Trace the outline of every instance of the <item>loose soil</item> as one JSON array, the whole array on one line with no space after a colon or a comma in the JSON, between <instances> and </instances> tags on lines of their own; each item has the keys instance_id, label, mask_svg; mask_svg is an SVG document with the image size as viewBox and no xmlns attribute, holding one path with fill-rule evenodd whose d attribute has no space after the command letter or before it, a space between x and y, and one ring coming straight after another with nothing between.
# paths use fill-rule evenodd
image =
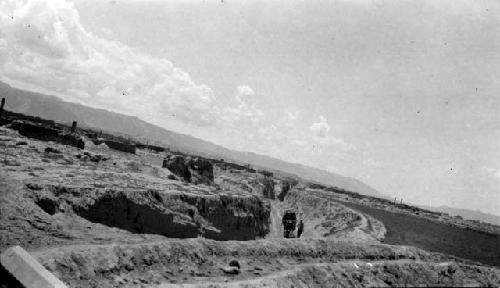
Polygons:
<instances>
[{"instance_id":1,"label":"loose soil","mask_svg":"<svg viewBox=\"0 0 500 288\"><path fill-rule=\"evenodd\" d=\"M299 287L428 285L433 286L500 286L500 274L499 265L499 237L494 227L483 228L476 223L460 222L444 217L432 219L433 213L417 215L398 206L329 189L311 189L309 184L298 180L289 187L287 178L209 159L214 166L212 182L198 184L188 183L160 165L166 153L138 147L135 154L117 151L86 141L85 149L25 137L11 129L0 127L0 247L2 251L13 245L20 245L31 253L50 271L71 287ZM281 217L285 209L294 209L305 224L305 231L301 238L282 239ZM236 274L228 274L226 267L236 259L240 268Z\"/></svg>"}]
</instances>

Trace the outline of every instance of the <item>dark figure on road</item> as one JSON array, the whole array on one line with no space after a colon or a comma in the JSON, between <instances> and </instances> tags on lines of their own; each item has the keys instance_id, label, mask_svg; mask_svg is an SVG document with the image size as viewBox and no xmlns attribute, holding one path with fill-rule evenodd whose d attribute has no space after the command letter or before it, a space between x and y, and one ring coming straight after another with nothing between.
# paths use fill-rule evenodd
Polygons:
<instances>
[{"instance_id":1,"label":"dark figure on road","mask_svg":"<svg viewBox=\"0 0 500 288\"><path fill-rule=\"evenodd\" d=\"M298 225L297 238L300 238L301 234L303 233L304 225L302 220L301 219Z\"/></svg>"},{"instance_id":2,"label":"dark figure on road","mask_svg":"<svg viewBox=\"0 0 500 288\"><path fill-rule=\"evenodd\" d=\"M287 238L292 238L293 236L293 231L295 230L296 224L296 213L292 211L286 211L282 219L282 224L284 227L284 237Z\"/></svg>"}]
</instances>

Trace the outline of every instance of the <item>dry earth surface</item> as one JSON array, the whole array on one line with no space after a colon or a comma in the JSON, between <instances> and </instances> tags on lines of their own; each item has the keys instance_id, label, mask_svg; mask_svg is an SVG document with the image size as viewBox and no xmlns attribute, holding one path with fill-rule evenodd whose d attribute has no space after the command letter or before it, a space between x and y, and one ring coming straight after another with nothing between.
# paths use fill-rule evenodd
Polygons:
<instances>
[{"instance_id":1,"label":"dry earth surface","mask_svg":"<svg viewBox=\"0 0 500 288\"><path fill-rule=\"evenodd\" d=\"M13 245L22 245L50 271L71 287L274 287L393 286L500 286L500 227L461 219L384 200L255 170L219 160L201 159L168 151L158 152L151 149L137 149L135 154L113 150L104 144L96 145L85 137L85 149L26 137L8 126L0 127L0 247L2 251ZM305 224L305 231L301 238L284 239L281 217L286 209L294 209ZM162 161L167 155L173 163L188 163L189 169L162 168ZM214 168L212 174L206 173L209 166Z\"/></svg>"}]
</instances>

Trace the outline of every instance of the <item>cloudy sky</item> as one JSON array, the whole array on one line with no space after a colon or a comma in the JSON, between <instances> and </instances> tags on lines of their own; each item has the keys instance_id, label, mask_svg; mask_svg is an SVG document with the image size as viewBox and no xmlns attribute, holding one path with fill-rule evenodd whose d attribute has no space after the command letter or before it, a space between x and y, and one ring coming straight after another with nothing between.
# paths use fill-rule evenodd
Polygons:
<instances>
[{"instance_id":1,"label":"cloudy sky","mask_svg":"<svg viewBox=\"0 0 500 288\"><path fill-rule=\"evenodd\" d=\"M418 204L446 205L500 214L500 1L450 0L407 1L403 0L221 1L126 1L0 0L0 79L14 86L58 95L67 100L131 115L172 130L190 134L233 149L251 151L313 166L360 179L382 192Z\"/></svg>"}]
</instances>

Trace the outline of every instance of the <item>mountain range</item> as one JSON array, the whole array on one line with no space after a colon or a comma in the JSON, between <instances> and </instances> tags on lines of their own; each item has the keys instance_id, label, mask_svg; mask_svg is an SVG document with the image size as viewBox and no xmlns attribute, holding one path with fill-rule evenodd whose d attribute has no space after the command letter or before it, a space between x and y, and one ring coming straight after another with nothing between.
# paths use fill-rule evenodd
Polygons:
<instances>
[{"instance_id":1,"label":"mountain range","mask_svg":"<svg viewBox=\"0 0 500 288\"><path fill-rule=\"evenodd\" d=\"M137 117L112 112L102 109L98 109L75 103L67 102L56 96L27 91L13 87L6 83L0 81L0 97L6 98L5 109L15 112L41 117L63 123L70 123L77 120L79 127L86 127L106 132L115 133L149 141L153 143L165 146L173 150L219 159L242 164L249 164L259 169L264 169L293 175L302 179L336 187L366 195L387 198L383 194L355 178L347 177L323 170L296 163L292 163L271 157L250 152L235 151L198 138L165 129L142 120Z\"/></svg>"},{"instance_id":2,"label":"mountain range","mask_svg":"<svg viewBox=\"0 0 500 288\"><path fill-rule=\"evenodd\" d=\"M445 206L431 207L433 206L420 206L423 208L433 211L446 213L453 216L460 216L465 219L472 220L476 220L493 224L500 226L500 216L495 215L482 212L477 210L463 209L453 207Z\"/></svg>"}]
</instances>

